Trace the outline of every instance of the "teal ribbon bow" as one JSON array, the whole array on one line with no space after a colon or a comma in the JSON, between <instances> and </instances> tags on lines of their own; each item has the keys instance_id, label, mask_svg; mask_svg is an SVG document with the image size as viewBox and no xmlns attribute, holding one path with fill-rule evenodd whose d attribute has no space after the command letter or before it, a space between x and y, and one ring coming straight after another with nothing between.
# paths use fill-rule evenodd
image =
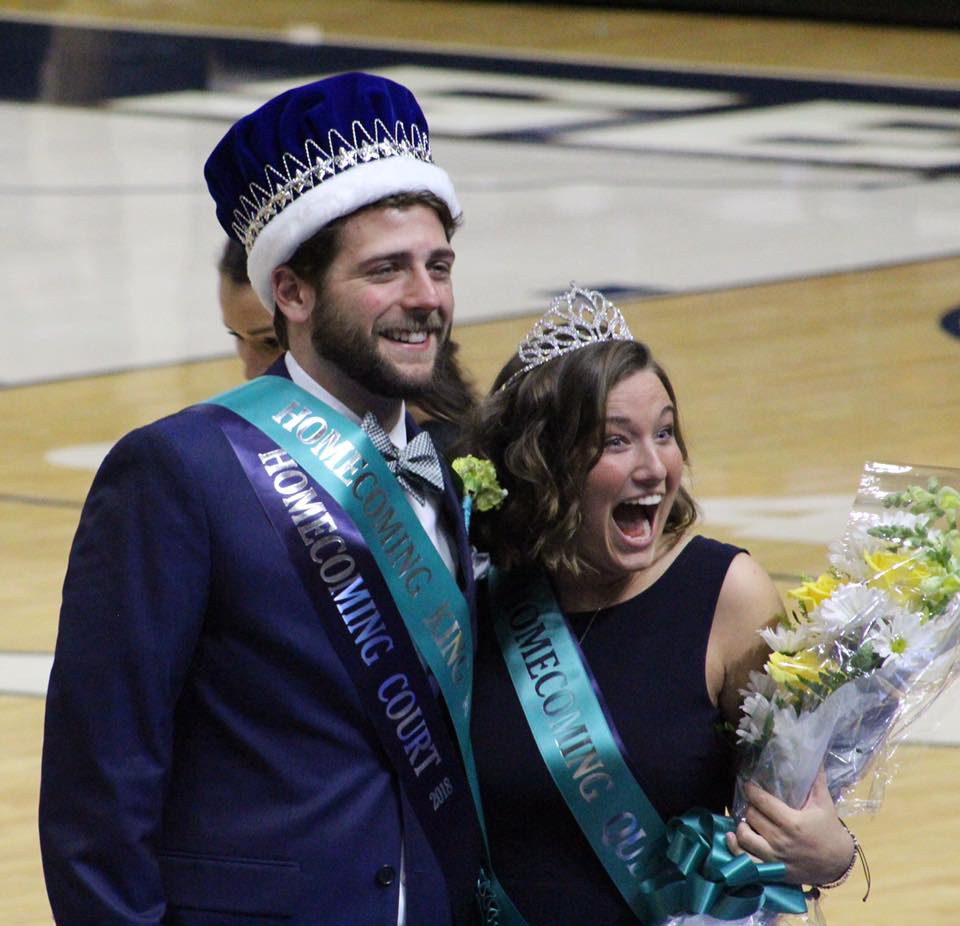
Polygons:
<instances>
[{"instance_id":1,"label":"teal ribbon bow","mask_svg":"<svg viewBox=\"0 0 960 926\"><path fill-rule=\"evenodd\" d=\"M728 921L743 919L762 909L774 913L803 914L806 910L806 900L801 887L782 883L786 866L782 863L757 863L746 854L733 855L726 846L725 835L736 830L733 818L720 816L703 809L694 809L668 821L665 854L669 862L657 875L645 880L640 887L647 915L644 922L655 924L677 915L701 914Z\"/></svg>"}]
</instances>

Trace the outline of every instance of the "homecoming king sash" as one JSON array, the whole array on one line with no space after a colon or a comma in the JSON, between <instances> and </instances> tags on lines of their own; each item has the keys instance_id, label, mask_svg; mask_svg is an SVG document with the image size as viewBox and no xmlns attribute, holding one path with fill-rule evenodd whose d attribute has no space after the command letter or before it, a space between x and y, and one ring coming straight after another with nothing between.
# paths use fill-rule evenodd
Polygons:
<instances>
[{"instance_id":1,"label":"homecoming king sash","mask_svg":"<svg viewBox=\"0 0 960 926\"><path fill-rule=\"evenodd\" d=\"M450 886L451 899L463 896L464 885L474 887L480 838L485 841L469 726L472 698L474 646L470 609L458 586L417 519L393 473L360 427L288 379L265 375L211 400L206 408L224 432L321 617L328 636L355 685L371 721ZM494 880L491 922L520 926L523 922ZM433 674L452 720L460 755L451 739L419 657Z\"/></svg>"},{"instance_id":2,"label":"homecoming king sash","mask_svg":"<svg viewBox=\"0 0 960 926\"><path fill-rule=\"evenodd\" d=\"M528 724L542 758L564 800L617 889L642 924L655 924L675 915L701 913L725 920L742 919L763 907L774 912L803 913L807 908L801 889L777 883L786 870L782 863L755 864L747 855L733 856L725 847L724 836L734 828L733 820L696 809L665 824L632 774L624 755L625 749L581 651L543 573L506 573L493 569L490 576L490 604L503 657Z\"/></svg>"}]
</instances>

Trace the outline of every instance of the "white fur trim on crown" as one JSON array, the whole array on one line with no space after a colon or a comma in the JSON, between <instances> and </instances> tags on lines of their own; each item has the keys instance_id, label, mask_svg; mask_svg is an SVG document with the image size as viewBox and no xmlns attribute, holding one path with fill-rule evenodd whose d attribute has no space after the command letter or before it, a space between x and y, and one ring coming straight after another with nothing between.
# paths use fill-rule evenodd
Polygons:
<instances>
[{"instance_id":1,"label":"white fur trim on crown","mask_svg":"<svg viewBox=\"0 0 960 926\"><path fill-rule=\"evenodd\" d=\"M398 156L354 166L306 192L276 215L261 231L248 255L247 270L253 288L263 305L272 313L275 308L272 284L272 271L291 258L299 246L321 228L336 219L392 194L427 190L446 202L455 218L462 213L450 178L441 167L412 158Z\"/></svg>"}]
</instances>

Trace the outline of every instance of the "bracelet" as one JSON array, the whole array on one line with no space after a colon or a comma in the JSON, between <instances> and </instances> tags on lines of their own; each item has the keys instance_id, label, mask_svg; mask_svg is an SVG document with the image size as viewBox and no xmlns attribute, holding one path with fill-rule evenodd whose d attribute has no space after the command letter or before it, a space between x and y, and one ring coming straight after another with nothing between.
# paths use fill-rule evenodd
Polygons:
<instances>
[{"instance_id":1,"label":"bracelet","mask_svg":"<svg viewBox=\"0 0 960 926\"><path fill-rule=\"evenodd\" d=\"M843 873L836 879L828 883L817 885L818 890L830 889L838 887L847 881L852 873L859 858L863 866L867 885L867 890L864 896L863 901L869 896L871 885L870 873L865 854L857 838L842 819L839 820L841 824L850 836L853 844L853 853L849 864Z\"/></svg>"}]
</instances>

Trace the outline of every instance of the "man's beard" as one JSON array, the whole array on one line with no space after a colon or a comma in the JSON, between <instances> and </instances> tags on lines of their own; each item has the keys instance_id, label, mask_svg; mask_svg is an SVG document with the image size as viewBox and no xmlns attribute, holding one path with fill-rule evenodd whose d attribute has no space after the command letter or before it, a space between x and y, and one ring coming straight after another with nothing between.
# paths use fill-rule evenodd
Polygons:
<instances>
[{"instance_id":1,"label":"man's beard","mask_svg":"<svg viewBox=\"0 0 960 926\"><path fill-rule=\"evenodd\" d=\"M374 333L368 335L347 320L346 311L332 305L318 302L314 310L311 334L311 343L317 355L331 362L346 375L372 393L383 397L408 400L415 400L430 393L434 389L441 364L440 357L448 348L450 330L433 319L440 313L431 313L427 323L417 326L415 330L427 330L436 335L438 343L430 376L418 379L407 376L398 368L380 355L377 349L378 335Z\"/></svg>"}]
</instances>

